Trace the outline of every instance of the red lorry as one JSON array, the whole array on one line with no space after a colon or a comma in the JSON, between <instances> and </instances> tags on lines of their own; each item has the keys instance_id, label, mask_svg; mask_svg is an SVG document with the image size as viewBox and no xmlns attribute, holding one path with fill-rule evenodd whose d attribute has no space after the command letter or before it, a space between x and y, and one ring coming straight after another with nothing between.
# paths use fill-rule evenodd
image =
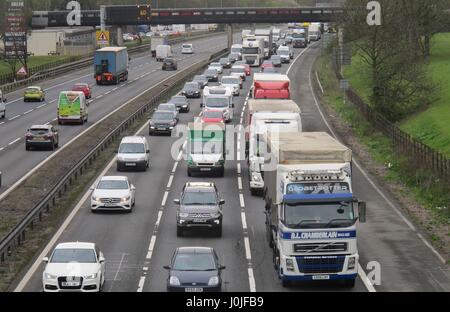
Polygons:
<instances>
[{"instance_id":1,"label":"red lorry","mask_svg":"<svg viewBox=\"0 0 450 312\"><path fill-rule=\"evenodd\" d=\"M252 91L252 99L290 99L290 80L288 76L281 74L273 74L255 73L254 75Z\"/></svg>"}]
</instances>

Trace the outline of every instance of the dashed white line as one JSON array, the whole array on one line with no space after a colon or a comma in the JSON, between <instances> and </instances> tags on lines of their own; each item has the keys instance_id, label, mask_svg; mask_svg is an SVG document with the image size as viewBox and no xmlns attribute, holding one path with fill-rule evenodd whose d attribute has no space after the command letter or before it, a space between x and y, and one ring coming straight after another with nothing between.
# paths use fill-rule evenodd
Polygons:
<instances>
[{"instance_id":1,"label":"dashed white line","mask_svg":"<svg viewBox=\"0 0 450 312\"><path fill-rule=\"evenodd\" d=\"M30 113L34 111L34 109L30 109L32 110L29 110L23 113L23 115L25 115Z\"/></svg>"},{"instance_id":2,"label":"dashed white line","mask_svg":"<svg viewBox=\"0 0 450 312\"><path fill-rule=\"evenodd\" d=\"M167 188L170 189L172 185L174 176L172 174L169 179L169 181L167 185Z\"/></svg>"},{"instance_id":3,"label":"dashed white line","mask_svg":"<svg viewBox=\"0 0 450 312\"><path fill-rule=\"evenodd\" d=\"M239 194L240 204L241 208L245 208L245 203L243 194Z\"/></svg>"},{"instance_id":4,"label":"dashed white line","mask_svg":"<svg viewBox=\"0 0 450 312\"><path fill-rule=\"evenodd\" d=\"M169 193L170 192L166 191L163 198L161 205L162 206L164 207L166 204Z\"/></svg>"},{"instance_id":5,"label":"dashed white line","mask_svg":"<svg viewBox=\"0 0 450 312\"><path fill-rule=\"evenodd\" d=\"M43 107L47 105L47 103L40 105L36 107L38 109Z\"/></svg>"},{"instance_id":6,"label":"dashed white line","mask_svg":"<svg viewBox=\"0 0 450 312\"><path fill-rule=\"evenodd\" d=\"M241 165L239 162L237 165L237 172L240 176L241 172Z\"/></svg>"},{"instance_id":7,"label":"dashed white line","mask_svg":"<svg viewBox=\"0 0 450 312\"><path fill-rule=\"evenodd\" d=\"M245 212L242 212L241 214L241 218L243 226L243 229L246 230L247 230L247 225Z\"/></svg>"},{"instance_id":8,"label":"dashed white line","mask_svg":"<svg viewBox=\"0 0 450 312\"><path fill-rule=\"evenodd\" d=\"M9 143L8 142L8 146L10 146L14 144L19 141L20 141L21 138L17 138L17 139Z\"/></svg>"},{"instance_id":9,"label":"dashed white line","mask_svg":"<svg viewBox=\"0 0 450 312\"><path fill-rule=\"evenodd\" d=\"M137 292L142 292L143 290L143 285L144 287L146 277L144 276L143 275L140 279L138 286L138 288Z\"/></svg>"},{"instance_id":10,"label":"dashed white line","mask_svg":"<svg viewBox=\"0 0 450 312\"><path fill-rule=\"evenodd\" d=\"M22 115L17 115L9 119L9 121L12 121L20 117Z\"/></svg>"},{"instance_id":11,"label":"dashed white line","mask_svg":"<svg viewBox=\"0 0 450 312\"><path fill-rule=\"evenodd\" d=\"M179 163L177 162L176 161L172 170L172 174L174 174L176 171Z\"/></svg>"},{"instance_id":12,"label":"dashed white line","mask_svg":"<svg viewBox=\"0 0 450 312\"><path fill-rule=\"evenodd\" d=\"M6 122L0 122L0 125L4 124Z\"/></svg>"},{"instance_id":13,"label":"dashed white line","mask_svg":"<svg viewBox=\"0 0 450 312\"><path fill-rule=\"evenodd\" d=\"M5 147L1 147L0 150L1 151L5 149Z\"/></svg>"},{"instance_id":14,"label":"dashed white line","mask_svg":"<svg viewBox=\"0 0 450 312\"><path fill-rule=\"evenodd\" d=\"M241 177L238 177L238 187L241 192L243 190L243 186L242 179Z\"/></svg>"}]
</instances>

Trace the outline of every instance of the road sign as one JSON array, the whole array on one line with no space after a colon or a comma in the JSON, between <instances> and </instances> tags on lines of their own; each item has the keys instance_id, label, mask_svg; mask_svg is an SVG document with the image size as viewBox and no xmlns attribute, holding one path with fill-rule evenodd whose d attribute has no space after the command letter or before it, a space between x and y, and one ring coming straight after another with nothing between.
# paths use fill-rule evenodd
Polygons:
<instances>
[{"instance_id":1,"label":"road sign","mask_svg":"<svg viewBox=\"0 0 450 312\"><path fill-rule=\"evenodd\" d=\"M98 45L109 45L110 39L110 35L109 31L96 31L96 41Z\"/></svg>"},{"instance_id":2,"label":"road sign","mask_svg":"<svg viewBox=\"0 0 450 312\"><path fill-rule=\"evenodd\" d=\"M23 66L22 66L17 73L18 76L28 76L28 74L26 68Z\"/></svg>"}]
</instances>

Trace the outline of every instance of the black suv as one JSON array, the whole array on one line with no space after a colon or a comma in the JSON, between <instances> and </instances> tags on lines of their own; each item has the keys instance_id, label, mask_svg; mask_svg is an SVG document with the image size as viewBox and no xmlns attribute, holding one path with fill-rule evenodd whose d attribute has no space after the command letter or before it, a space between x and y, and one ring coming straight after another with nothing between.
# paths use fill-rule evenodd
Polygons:
<instances>
[{"instance_id":1,"label":"black suv","mask_svg":"<svg viewBox=\"0 0 450 312\"><path fill-rule=\"evenodd\" d=\"M175 59L171 58L167 58L163 60L162 70L177 70L177 61Z\"/></svg>"},{"instance_id":2,"label":"black suv","mask_svg":"<svg viewBox=\"0 0 450 312\"><path fill-rule=\"evenodd\" d=\"M222 220L223 218L222 207L225 203L225 201L219 198L218 192L215 184L207 182L188 182L183 188L180 199L175 199L174 202L178 206L177 213L177 237L183 236L185 230L196 228L210 229L215 233L217 237L222 237Z\"/></svg>"},{"instance_id":3,"label":"black suv","mask_svg":"<svg viewBox=\"0 0 450 312\"><path fill-rule=\"evenodd\" d=\"M149 135L159 134L163 133L166 134L171 135L178 122L175 113L171 111L160 111L156 110L150 120L149 127Z\"/></svg>"}]
</instances>

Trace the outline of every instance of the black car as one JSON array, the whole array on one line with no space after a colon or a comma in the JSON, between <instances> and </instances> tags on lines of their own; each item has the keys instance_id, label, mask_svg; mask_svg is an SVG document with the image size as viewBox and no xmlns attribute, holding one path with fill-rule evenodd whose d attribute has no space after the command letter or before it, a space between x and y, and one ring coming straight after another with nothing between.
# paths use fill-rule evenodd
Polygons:
<instances>
[{"instance_id":1,"label":"black car","mask_svg":"<svg viewBox=\"0 0 450 312\"><path fill-rule=\"evenodd\" d=\"M26 135L25 140L25 144L26 150L30 150L32 148L47 148L53 150L58 147L59 143L59 135L57 130L51 125L36 125L28 129Z\"/></svg>"},{"instance_id":2,"label":"black car","mask_svg":"<svg viewBox=\"0 0 450 312\"><path fill-rule=\"evenodd\" d=\"M222 222L223 216L222 211L222 207L225 203L225 201L219 198L217 189L214 183L192 182L188 182L183 188L180 199L175 199L174 202L178 206L177 211L177 236L179 237L184 235L184 231L195 228L212 230L218 238L222 236Z\"/></svg>"},{"instance_id":3,"label":"black car","mask_svg":"<svg viewBox=\"0 0 450 312\"><path fill-rule=\"evenodd\" d=\"M201 88L200 88L198 83L196 82L187 82L184 86L181 92L181 95L185 96L188 98L200 98L201 96Z\"/></svg>"},{"instance_id":4,"label":"black car","mask_svg":"<svg viewBox=\"0 0 450 312\"><path fill-rule=\"evenodd\" d=\"M208 84L208 78L204 75L195 75L192 81L198 83L201 89L204 89Z\"/></svg>"},{"instance_id":5,"label":"black car","mask_svg":"<svg viewBox=\"0 0 450 312\"><path fill-rule=\"evenodd\" d=\"M217 71L218 70L212 69L207 69L204 73L204 74L207 78L209 82L218 82L219 75Z\"/></svg>"},{"instance_id":6,"label":"black car","mask_svg":"<svg viewBox=\"0 0 450 312\"><path fill-rule=\"evenodd\" d=\"M186 112L186 113L190 111L190 104L186 96L180 95L178 96L173 96L168 103L174 104L180 112Z\"/></svg>"},{"instance_id":7,"label":"black car","mask_svg":"<svg viewBox=\"0 0 450 312\"><path fill-rule=\"evenodd\" d=\"M162 70L177 70L177 61L173 58L167 58L163 60Z\"/></svg>"},{"instance_id":8,"label":"black car","mask_svg":"<svg viewBox=\"0 0 450 312\"><path fill-rule=\"evenodd\" d=\"M219 62L222 66L224 68L231 68L231 61L227 58L221 58L219 61Z\"/></svg>"},{"instance_id":9,"label":"black car","mask_svg":"<svg viewBox=\"0 0 450 312\"><path fill-rule=\"evenodd\" d=\"M171 259L170 265L163 267L169 271L167 282L167 290L179 292L220 292L222 287L222 272L226 267L220 264L217 254L213 248L207 247L178 247L175 251Z\"/></svg>"},{"instance_id":10,"label":"black car","mask_svg":"<svg viewBox=\"0 0 450 312\"><path fill-rule=\"evenodd\" d=\"M160 111L156 110L150 120L149 127L149 135L160 134L167 134L171 135L172 131L176 126L178 122L174 113L170 111Z\"/></svg>"},{"instance_id":11,"label":"black car","mask_svg":"<svg viewBox=\"0 0 450 312\"><path fill-rule=\"evenodd\" d=\"M305 48L307 47L307 43L305 39L306 38L294 38L293 41L293 47L296 48Z\"/></svg>"}]
</instances>

